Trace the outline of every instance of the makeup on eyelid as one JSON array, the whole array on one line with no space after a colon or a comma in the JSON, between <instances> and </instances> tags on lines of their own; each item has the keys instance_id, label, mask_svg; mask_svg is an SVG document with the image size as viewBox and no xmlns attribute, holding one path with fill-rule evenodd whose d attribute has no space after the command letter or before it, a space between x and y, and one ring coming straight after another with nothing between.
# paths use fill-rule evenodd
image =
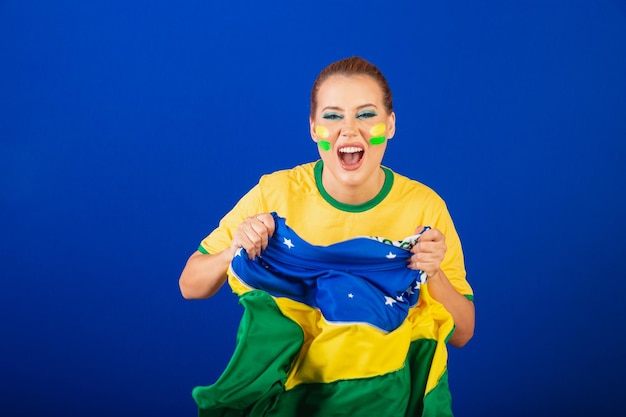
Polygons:
<instances>
[{"instance_id":1,"label":"makeup on eyelid","mask_svg":"<svg viewBox=\"0 0 626 417\"><path fill-rule=\"evenodd\" d=\"M322 118L329 120L343 120L345 116L341 114L336 112L327 112L322 115ZM376 112L372 110L366 110L359 112L356 116L356 118L371 118L377 116Z\"/></svg>"},{"instance_id":2,"label":"makeup on eyelid","mask_svg":"<svg viewBox=\"0 0 626 417\"><path fill-rule=\"evenodd\" d=\"M371 110L361 111L357 116L357 118L371 118L377 116L377 113Z\"/></svg>"},{"instance_id":3,"label":"makeup on eyelid","mask_svg":"<svg viewBox=\"0 0 626 417\"><path fill-rule=\"evenodd\" d=\"M341 120L344 118L341 114L333 112L329 112L322 115L322 118L329 120Z\"/></svg>"}]
</instances>

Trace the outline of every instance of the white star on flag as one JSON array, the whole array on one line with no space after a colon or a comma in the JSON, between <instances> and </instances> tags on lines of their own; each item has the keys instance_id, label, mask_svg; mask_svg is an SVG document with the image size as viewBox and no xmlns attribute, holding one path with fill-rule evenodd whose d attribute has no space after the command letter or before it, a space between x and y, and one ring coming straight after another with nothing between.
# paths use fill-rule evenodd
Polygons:
<instances>
[{"instance_id":1,"label":"white star on flag","mask_svg":"<svg viewBox=\"0 0 626 417\"><path fill-rule=\"evenodd\" d=\"M347 294L348 298L354 298L354 295L351 293L349 293Z\"/></svg>"},{"instance_id":2,"label":"white star on flag","mask_svg":"<svg viewBox=\"0 0 626 417\"><path fill-rule=\"evenodd\" d=\"M241 253L243 249L243 247L239 247L236 252L235 256L241 256Z\"/></svg>"},{"instance_id":3,"label":"white star on flag","mask_svg":"<svg viewBox=\"0 0 626 417\"><path fill-rule=\"evenodd\" d=\"M393 253L390 251L386 256L387 259L392 259L396 258L397 255Z\"/></svg>"},{"instance_id":4,"label":"white star on flag","mask_svg":"<svg viewBox=\"0 0 626 417\"><path fill-rule=\"evenodd\" d=\"M396 300L391 297L387 296L385 296L385 305L388 305L393 307L393 304L397 302Z\"/></svg>"},{"instance_id":5,"label":"white star on flag","mask_svg":"<svg viewBox=\"0 0 626 417\"><path fill-rule=\"evenodd\" d=\"M295 246L292 242L291 239L284 238L283 244L287 246L290 249L294 247Z\"/></svg>"}]
</instances>

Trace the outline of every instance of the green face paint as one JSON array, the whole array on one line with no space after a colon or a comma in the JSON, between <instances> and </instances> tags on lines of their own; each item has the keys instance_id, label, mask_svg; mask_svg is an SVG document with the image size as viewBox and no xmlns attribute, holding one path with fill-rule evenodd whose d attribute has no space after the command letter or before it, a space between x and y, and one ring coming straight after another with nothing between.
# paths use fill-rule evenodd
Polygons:
<instances>
[{"instance_id":1,"label":"green face paint","mask_svg":"<svg viewBox=\"0 0 626 417\"><path fill-rule=\"evenodd\" d=\"M379 145L385 142L386 140L385 136L377 136L373 137L369 140L372 145Z\"/></svg>"},{"instance_id":2,"label":"green face paint","mask_svg":"<svg viewBox=\"0 0 626 417\"><path fill-rule=\"evenodd\" d=\"M330 142L324 140L320 140L318 143L319 148L323 150L324 151L328 151L331 149L331 145Z\"/></svg>"}]
</instances>

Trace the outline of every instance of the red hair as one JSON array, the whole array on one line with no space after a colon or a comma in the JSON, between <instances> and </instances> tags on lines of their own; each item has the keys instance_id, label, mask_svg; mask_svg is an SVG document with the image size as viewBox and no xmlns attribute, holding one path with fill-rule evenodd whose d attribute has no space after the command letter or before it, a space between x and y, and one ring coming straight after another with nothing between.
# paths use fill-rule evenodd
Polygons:
<instances>
[{"instance_id":1,"label":"red hair","mask_svg":"<svg viewBox=\"0 0 626 417\"><path fill-rule=\"evenodd\" d=\"M376 81L380 87L383 94L383 103L387 112L391 113L393 109L392 94L390 88L386 79L380 70L373 64L362 58L357 56L353 56L332 63L322 70L317 77L312 87L310 109L311 117L317 107L317 93L322 83L331 76L336 75L352 76L355 75L365 75L370 77Z\"/></svg>"}]
</instances>

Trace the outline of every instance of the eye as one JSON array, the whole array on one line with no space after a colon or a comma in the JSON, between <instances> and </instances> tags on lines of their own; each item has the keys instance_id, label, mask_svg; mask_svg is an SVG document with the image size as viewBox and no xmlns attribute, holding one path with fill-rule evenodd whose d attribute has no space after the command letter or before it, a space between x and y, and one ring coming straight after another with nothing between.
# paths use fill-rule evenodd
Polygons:
<instances>
[{"instance_id":1,"label":"eye","mask_svg":"<svg viewBox=\"0 0 626 417\"><path fill-rule=\"evenodd\" d=\"M367 110L360 112L357 114L357 118L364 119L368 119L377 116L377 113L374 111L370 110Z\"/></svg>"},{"instance_id":2,"label":"eye","mask_svg":"<svg viewBox=\"0 0 626 417\"><path fill-rule=\"evenodd\" d=\"M334 112L329 112L331 113L326 113L322 115L322 119L323 118L327 120L341 120L345 117L344 116L338 113Z\"/></svg>"}]
</instances>

